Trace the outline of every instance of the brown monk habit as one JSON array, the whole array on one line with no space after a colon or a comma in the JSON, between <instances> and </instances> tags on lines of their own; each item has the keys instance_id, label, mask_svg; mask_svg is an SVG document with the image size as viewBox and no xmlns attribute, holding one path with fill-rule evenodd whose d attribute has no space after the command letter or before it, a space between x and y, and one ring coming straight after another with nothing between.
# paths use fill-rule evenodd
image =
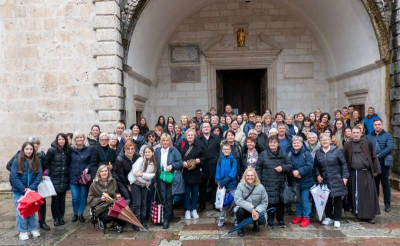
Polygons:
<instances>
[{"instance_id":1,"label":"brown monk habit","mask_svg":"<svg viewBox=\"0 0 400 246\"><path fill-rule=\"evenodd\" d=\"M352 204L354 214L360 219L373 219L375 216L380 214L379 202L374 179L374 173L380 173L380 166L373 145L365 139L361 139L357 142L351 140L346 143L343 150L347 163L350 174L350 177L348 185L349 189L349 199Z\"/></svg>"}]
</instances>

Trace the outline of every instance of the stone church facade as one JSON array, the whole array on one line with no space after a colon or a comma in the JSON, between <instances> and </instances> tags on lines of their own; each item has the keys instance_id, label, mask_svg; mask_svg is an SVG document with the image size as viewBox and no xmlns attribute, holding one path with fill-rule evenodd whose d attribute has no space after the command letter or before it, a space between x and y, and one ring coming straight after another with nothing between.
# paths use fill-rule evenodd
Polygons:
<instances>
[{"instance_id":1,"label":"stone church facade","mask_svg":"<svg viewBox=\"0 0 400 246\"><path fill-rule=\"evenodd\" d=\"M313 0L307 1L269 0L38 0L0 0L0 166L4 167L7 160L20 148L21 144L28 136L37 135L42 139L42 147L46 149L58 132L89 131L92 124L99 124L103 132L112 132L119 120L131 125L142 114L153 126L159 115L179 117L183 114L192 115L197 108L205 112L212 106L221 110L223 103L223 70L264 70L260 91L261 110L267 108L293 113L301 111L308 113L318 108L330 112L349 105L373 106L388 126L396 125L399 110L395 101L398 97L395 87L397 83L390 80L389 24L390 16L390 1L358 0ZM246 32L244 47L237 47L237 32L241 28ZM0 171L2 181L7 179L7 172ZM396 48L398 44L394 41L391 48Z\"/></svg>"}]
</instances>

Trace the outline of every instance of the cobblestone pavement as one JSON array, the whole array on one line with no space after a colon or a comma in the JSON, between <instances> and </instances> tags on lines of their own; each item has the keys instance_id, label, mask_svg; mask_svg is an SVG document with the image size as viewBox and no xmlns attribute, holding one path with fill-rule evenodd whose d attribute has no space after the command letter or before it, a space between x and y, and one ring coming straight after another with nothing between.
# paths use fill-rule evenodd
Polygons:
<instances>
[{"instance_id":1,"label":"cobblestone pavement","mask_svg":"<svg viewBox=\"0 0 400 246\"><path fill-rule=\"evenodd\" d=\"M334 245L400 245L400 192L392 191L392 211L388 213L383 212L383 205L381 200L382 214L376 218L377 224L373 225L366 223L354 222L351 214L343 214L342 227L336 230L331 226L322 226L315 218L309 227L303 228L291 224L292 216L284 216L288 227L284 229L277 228L272 230L261 227L261 233L253 233L250 227L246 229L246 237L238 238L236 233L224 235L233 225L231 219L221 230L216 226L219 213L210 209L200 214L200 218L196 221L185 221L183 211L176 209L174 213L176 218L170 225L170 230L163 230L161 226L150 225L149 232L134 232L130 227L120 234L112 229L107 230L105 234L99 229L94 227L90 222L82 223L70 223L72 209L70 196L67 197L67 203L65 220L66 225L54 228L50 208L50 198L47 203L48 207L47 212L48 223L51 227L50 231L41 231L42 235L36 239L31 239L25 242L19 241L18 234L15 225L15 211L10 194L0 194L0 245L60 245L64 246L81 245L87 246L94 245L98 246L105 245L136 245L145 246L168 245L188 245L192 246L203 245L228 245L232 246L247 245L255 246L262 245L319 245L323 246Z\"/></svg>"}]
</instances>

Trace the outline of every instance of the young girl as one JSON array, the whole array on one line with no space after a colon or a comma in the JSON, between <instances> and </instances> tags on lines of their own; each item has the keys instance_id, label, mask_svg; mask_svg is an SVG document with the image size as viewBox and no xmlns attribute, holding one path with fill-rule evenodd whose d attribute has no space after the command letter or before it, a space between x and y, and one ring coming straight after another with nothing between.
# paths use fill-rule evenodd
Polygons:
<instances>
[{"instance_id":1,"label":"young girl","mask_svg":"<svg viewBox=\"0 0 400 246\"><path fill-rule=\"evenodd\" d=\"M10 180L11 178L11 183L15 207L18 208L18 201L26 192L33 191L37 191L37 188L41 181L42 171L35 149L33 144L29 142L25 142L22 146L21 150L19 153L18 158L14 159L12 166ZM36 213L30 216L23 220L17 208L16 215L16 222L18 231L20 232L19 237L22 240L29 240L29 235L31 232L33 237L37 237L41 235L38 230L38 221L36 217Z\"/></svg>"},{"instance_id":2,"label":"young girl","mask_svg":"<svg viewBox=\"0 0 400 246\"><path fill-rule=\"evenodd\" d=\"M230 116L226 116L225 121L225 125L223 127L223 132L225 132L229 129L231 128L232 118Z\"/></svg>"},{"instance_id":3,"label":"young girl","mask_svg":"<svg viewBox=\"0 0 400 246\"><path fill-rule=\"evenodd\" d=\"M230 193L233 197L237 186L237 163L236 159L231 152L231 148L229 144L224 144L222 147L222 154L220 158L217 163L216 170L215 182L217 183L219 188L225 187L226 193ZM225 223L225 215L227 207L221 208L220 216L218 224L218 227L222 227ZM236 217L235 220L236 225Z\"/></svg>"}]
</instances>

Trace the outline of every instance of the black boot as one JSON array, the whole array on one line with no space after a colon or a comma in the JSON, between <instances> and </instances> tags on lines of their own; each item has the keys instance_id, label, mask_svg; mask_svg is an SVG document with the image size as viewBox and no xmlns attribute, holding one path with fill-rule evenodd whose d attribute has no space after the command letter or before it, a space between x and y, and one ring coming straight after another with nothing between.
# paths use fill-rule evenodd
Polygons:
<instances>
[{"instance_id":1,"label":"black boot","mask_svg":"<svg viewBox=\"0 0 400 246\"><path fill-rule=\"evenodd\" d=\"M63 217L60 217L59 220L59 224L61 225L65 225L65 222Z\"/></svg>"},{"instance_id":2,"label":"black boot","mask_svg":"<svg viewBox=\"0 0 400 246\"><path fill-rule=\"evenodd\" d=\"M169 227L169 221L167 220L165 220L163 224L163 229L168 229Z\"/></svg>"},{"instance_id":3,"label":"black boot","mask_svg":"<svg viewBox=\"0 0 400 246\"><path fill-rule=\"evenodd\" d=\"M206 205L204 204L199 204L198 212L201 212L205 210L206 209Z\"/></svg>"},{"instance_id":4,"label":"black boot","mask_svg":"<svg viewBox=\"0 0 400 246\"><path fill-rule=\"evenodd\" d=\"M272 218L270 217L268 217L268 226L270 229L274 229L275 227L274 220L273 216Z\"/></svg>"},{"instance_id":5,"label":"black boot","mask_svg":"<svg viewBox=\"0 0 400 246\"><path fill-rule=\"evenodd\" d=\"M56 218L58 217L54 218L54 226L60 226L60 223L58 218Z\"/></svg>"},{"instance_id":6,"label":"black boot","mask_svg":"<svg viewBox=\"0 0 400 246\"><path fill-rule=\"evenodd\" d=\"M142 226L143 224L144 229L148 230L149 228L149 227L146 222L146 220L143 216L141 219Z\"/></svg>"},{"instance_id":7,"label":"black boot","mask_svg":"<svg viewBox=\"0 0 400 246\"><path fill-rule=\"evenodd\" d=\"M259 222L255 221L253 223L253 231L256 232L260 232L260 228L258 223Z\"/></svg>"},{"instance_id":8,"label":"black boot","mask_svg":"<svg viewBox=\"0 0 400 246\"><path fill-rule=\"evenodd\" d=\"M76 222L78 219L78 214L74 214L71 220L71 222Z\"/></svg>"},{"instance_id":9,"label":"black boot","mask_svg":"<svg viewBox=\"0 0 400 246\"><path fill-rule=\"evenodd\" d=\"M85 222L85 218L84 218L83 214L79 214L79 220L82 224L83 223Z\"/></svg>"},{"instance_id":10,"label":"black boot","mask_svg":"<svg viewBox=\"0 0 400 246\"><path fill-rule=\"evenodd\" d=\"M245 233L244 235L244 229L242 228L238 230L238 236L240 237L244 237Z\"/></svg>"},{"instance_id":11,"label":"black boot","mask_svg":"<svg viewBox=\"0 0 400 246\"><path fill-rule=\"evenodd\" d=\"M391 211L391 207L390 204L385 204L385 212L389 213Z\"/></svg>"},{"instance_id":12,"label":"black boot","mask_svg":"<svg viewBox=\"0 0 400 246\"><path fill-rule=\"evenodd\" d=\"M50 230L50 227L44 222L40 222L40 228L44 230L48 230L46 231Z\"/></svg>"}]
</instances>

